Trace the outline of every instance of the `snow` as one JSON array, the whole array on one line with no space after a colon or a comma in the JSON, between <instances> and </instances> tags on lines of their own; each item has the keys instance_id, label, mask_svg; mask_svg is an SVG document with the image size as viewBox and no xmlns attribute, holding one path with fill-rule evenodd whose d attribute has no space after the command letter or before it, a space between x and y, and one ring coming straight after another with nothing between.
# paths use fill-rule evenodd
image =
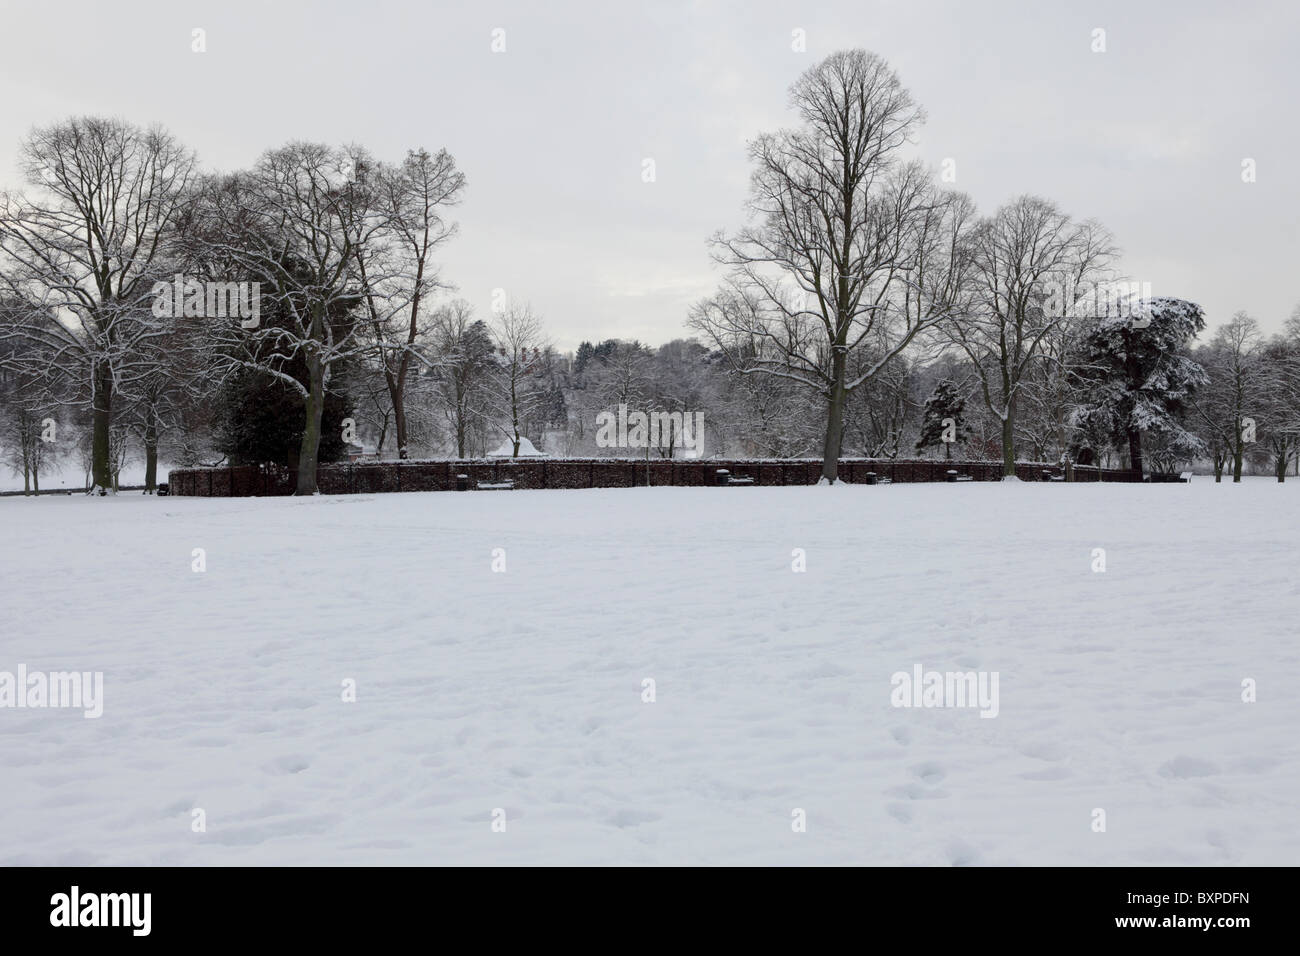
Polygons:
<instances>
[{"instance_id":1,"label":"snow","mask_svg":"<svg viewBox=\"0 0 1300 956\"><path fill-rule=\"evenodd\" d=\"M653 488L266 499L52 498L0 500L7 545L0 553L1 669L103 671L103 716L88 720L75 710L0 709L0 864L1295 864L1300 861L1300 701L1298 484L1253 479L1238 486L996 483L780 488ZM968 708L891 707L891 674L924 670L998 672L999 707L991 720ZM1241 701L1245 678L1258 681L1258 703ZM206 549L206 572L191 571L193 548ZM1092 832L1093 808L1106 810L1106 832ZM506 832L492 831L493 810L505 810ZM794 810L806 812L807 832L792 831ZM506 572L493 572L494 549L505 549ZM192 832L194 809L205 811L206 832ZM356 703L341 700L347 679L356 680ZM1095 548L1105 549L1106 572L1094 573ZM805 554L807 572L792 572L795 548ZM642 702L645 679L655 681L655 702Z\"/></svg>"},{"instance_id":2,"label":"snow","mask_svg":"<svg viewBox=\"0 0 1300 956\"><path fill-rule=\"evenodd\" d=\"M528 438L521 437L519 443L519 451L517 457L513 451L513 439L508 439L497 448L485 456L490 458L533 457L543 457L543 453L538 451Z\"/></svg>"},{"instance_id":3,"label":"snow","mask_svg":"<svg viewBox=\"0 0 1300 956\"><path fill-rule=\"evenodd\" d=\"M86 475L81 466L70 462L60 461L47 469L43 469L39 477L39 485L42 490L53 490L57 489L74 490L84 493ZM118 483L122 486L144 486L145 466L143 462L125 464L120 474ZM16 474L6 466L0 466L0 492L22 491L24 487L21 473ZM164 482L167 469L165 465L160 464L158 470L159 480Z\"/></svg>"}]
</instances>

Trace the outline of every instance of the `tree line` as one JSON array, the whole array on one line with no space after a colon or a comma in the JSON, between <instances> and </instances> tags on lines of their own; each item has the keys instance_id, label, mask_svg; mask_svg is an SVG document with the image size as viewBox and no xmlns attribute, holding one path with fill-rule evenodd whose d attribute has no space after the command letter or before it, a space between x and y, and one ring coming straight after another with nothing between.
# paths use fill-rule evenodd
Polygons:
<instances>
[{"instance_id":1,"label":"tree line","mask_svg":"<svg viewBox=\"0 0 1300 956\"><path fill-rule=\"evenodd\" d=\"M1267 340L1254 319L1239 313L1198 345L1207 321L1196 303L1129 288L1113 238L1099 222L1075 220L1045 197L1019 196L988 215L905 152L925 114L881 57L857 49L835 53L804 73L790 90L795 125L756 137L748 147L752 183L742 225L709 241L722 283L684 317L691 336L658 347L614 338L559 352L530 304L498 291L486 316L455 295L437 257L458 231L452 216L468 180L447 151L414 148L398 160L378 159L363 147L294 142L266 151L250 169L209 174L168 131L92 116L35 128L19 147L26 190L0 193L0 454L32 489L60 458L81 463L90 488L114 489L126 460L138 458L153 489L160 459L177 465L266 462L297 468L298 494L314 494L316 464L360 453L401 458L521 453L529 444L552 455L621 454L597 443L595 417L613 406L704 413L707 455L823 458L823 480L834 482L842 455L1001 458L1007 476L1023 457L1166 471L1197 460L1237 479L1253 464L1283 477L1300 452L1300 308ZM670 434L645 454L681 454Z\"/></svg>"}]
</instances>

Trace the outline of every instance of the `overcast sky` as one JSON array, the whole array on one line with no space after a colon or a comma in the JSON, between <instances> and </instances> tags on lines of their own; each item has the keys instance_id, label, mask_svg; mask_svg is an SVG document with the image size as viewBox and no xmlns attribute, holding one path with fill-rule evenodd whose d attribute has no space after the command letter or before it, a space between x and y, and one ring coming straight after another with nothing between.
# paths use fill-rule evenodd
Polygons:
<instances>
[{"instance_id":1,"label":"overcast sky","mask_svg":"<svg viewBox=\"0 0 1300 956\"><path fill-rule=\"evenodd\" d=\"M30 127L75 114L104 114L168 126L212 170L250 165L263 149L294 139L361 143L381 158L400 159L408 147L448 148L469 179L459 237L443 253L444 276L487 318L495 287L534 304L557 346L571 348L584 338L637 338L655 344L683 335L688 306L717 285L706 242L712 231L741 225L748 173L744 144L757 133L790 124L786 90L799 73L833 50L860 46L885 56L929 115L915 153L935 166L952 157L960 187L987 213L1021 192L1049 196L1075 217L1097 217L1116 234L1126 273L1161 293L1200 301L1212 327L1243 308L1275 331L1300 299L1299 70L1293 45L1300 32L1300 5L1293 2L813 2L382 2L0 2L0 188L21 186L15 164L17 146ZM193 28L206 30L206 53L191 52ZM1257 163L1257 182L1241 181L1246 157ZM795 29L806 31L806 53L791 49ZM645 158L655 161L656 182L641 181ZM505 53L491 52L496 28L505 30ZM1092 52L1097 28L1105 29L1105 53Z\"/></svg>"}]
</instances>

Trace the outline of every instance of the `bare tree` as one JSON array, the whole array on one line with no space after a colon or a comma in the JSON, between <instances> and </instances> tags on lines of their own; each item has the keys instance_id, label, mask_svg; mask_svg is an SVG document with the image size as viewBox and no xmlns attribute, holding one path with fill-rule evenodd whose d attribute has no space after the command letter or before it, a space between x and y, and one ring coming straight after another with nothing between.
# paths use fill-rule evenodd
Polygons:
<instances>
[{"instance_id":1,"label":"bare tree","mask_svg":"<svg viewBox=\"0 0 1300 956\"><path fill-rule=\"evenodd\" d=\"M978 224L969 238L969 301L964 315L944 327L951 339L968 355L977 374L982 398L987 408L1001 423L1004 476L1015 477L1017 408L1028 373L1044 345L1053 334L1076 317L1076 305L1104 275L1115 253L1108 234L1094 222L1075 223L1049 200L1023 195ZM1055 293L1059 308L1050 301Z\"/></svg>"},{"instance_id":2,"label":"bare tree","mask_svg":"<svg viewBox=\"0 0 1300 956\"><path fill-rule=\"evenodd\" d=\"M304 428L298 460L297 495L317 494L316 476L325 396L334 366L372 351L351 314L360 304L356 249L370 244L390 219L372 200L364 171L355 167L349 152L314 143L296 142L265 153L253 169L210 183L189 243L193 260L225 263L241 280L265 283L262 293L283 320L246 330L241 322L207 322L213 338L210 348L220 374L246 367L280 380L301 397L304 409ZM372 263L368 282L377 288L390 281L389 267ZM291 372L289 365L300 361L306 368L305 382Z\"/></svg>"},{"instance_id":3,"label":"bare tree","mask_svg":"<svg viewBox=\"0 0 1300 956\"><path fill-rule=\"evenodd\" d=\"M433 155L424 150L411 151L400 166L375 165L363 151L354 149L352 162L359 175L370 166L371 198L388 221L383 229L371 231L367 242L368 218L359 215L353 225L353 245L369 323L390 400L399 458L409 458L405 391L412 364L421 355L417 347L421 320L429 295L440 285L432 253L456 234L456 225L443 219L446 210L459 202L466 180L445 149ZM376 276L376 262L381 264Z\"/></svg>"},{"instance_id":4,"label":"bare tree","mask_svg":"<svg viewBox=\"0 0 1300 956\"><path fill-rule=\"evenodd\" d=\"M798 128L759 136L750 146L752 174L749 225L730 237L719 232L713 243L715 259L732 270L723 293L695 308L690 322L724 352L741 374L763 373L784 377L816 390L827 402L822 478L834 483L842 443L846 395L872 378L924 331L949 316L959 268L958 241L971 207L964 197L939 191L920 164L903 164L897 154L924 116L882 57L861 50L839 51L804 73L791 89L791 104L802 122ZM878 359L849 375L850 355L865 344L875 349Z\"/></svg>"},{"instance_id":5,"label":"bare tree","mask_svg":"<svg viewBox=\"0 0 1300 956\"><path fill-rule=\"evenodd\" d=\"M25 493L40 492L40 473L55 463L66 442L59 442L58 433L66 427L59 419L57 403L43 388L36 377L26 372L0 369L0 456L15 475L22 475Z\"/></svg>"},{"instance_id":6,"label":"bare tree","mask_svg":"<svg viewBox=\"0 0 1300 956\"><path fill-rule=\"evenodd\" d=\"M493 331L497 348L499 370L496 377L495 404L499 418L507 420L508 426L497 423L512 444L512 456L517 457L524 434L523 425L545 396L535 385L532 377L543 366L544 350L549 349L541 321L527 304L509 303L496 315Z\"/></svg>"},{"instance_id":7,"label":"bare tree","mask_svg":"<svg viewBox=\"0 0 1300 956\"><path fill-rule=\"evenodd\" d=\"M482 321L474 319L471 306L465 300L456 300L435 311L432 323L433 355L434 369L429 373L436 378L440 401L455 443L455 452L458 458L465 458L473 440L484 433L490 396L489 384L496 369L494 358L495 346L490 331Z\"/></svg>"},{"instance_id":8,"label":"bare tree","mask_svg":"<svg viewBox=\"0 0 1300 956\"><path fill-rule=\"evenodd\" d=\"M1263 348L1260 356L1262 385L1261 430L1261 446L1267 453L1275 475L1280 483L1285 480L1288 465L1300 454L1300 336L1284 333L1273 337Z\"/></svg>"},{"instance_id":9,"label":"bare tree","mask_svg":"<svg viewBox=\"0 0 1300 956\"><path fill-rule=\"evenodd\" d=\"M14 297L33 306L0 329L0 336L24 339L40 346L33 354L51 357L51 364L39 370L49 379L64 378L76 383L79 399L92 408L94 488L113 488L111 442L115 391L131 388L132 365L150 339L165 334L165 325L150 313L149 300L154 282L162 276L168 255L168 240L182 208L195 166L194 156L161 128L142 129L116 119L78 118L34 130L21 147L20 162L32 195L3 194L0 202L0 275Z\"/></svg>"},{"instance_id":10,"label":"bare tree","mask_svg":"<svg viewBox=\"0 0 1300 956\"><path fill-rule=\"evenodd\" d=\"M1197 357L1210 379L1194 400L1195 416L1202 434L1212 451L1219 450L1215 463L1216 481L1220 480L1225 467L1230 464L1234 482L1240 482L1247 446L1256 440L1257 419L1262 413L1266 402L1264 369L1261 363L1262 339L1257 321L1244 312L1237 312L1230 321L1217 329L1207 346L1197 352Z\"/></svg>"}]
</instances>

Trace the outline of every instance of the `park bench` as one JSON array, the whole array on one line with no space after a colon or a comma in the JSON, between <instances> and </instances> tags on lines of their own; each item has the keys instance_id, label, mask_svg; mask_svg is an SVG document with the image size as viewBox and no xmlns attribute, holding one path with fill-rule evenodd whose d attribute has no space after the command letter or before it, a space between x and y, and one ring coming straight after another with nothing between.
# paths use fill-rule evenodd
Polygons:
<instances>
[{"instance_id":1,"label":"park bench","mask_svg":"<svg viewBox=\"0 0 1300 956\"><path fill-rule=\"evenodd\" d=\"M728 469L718 469L715 474L716 476L716 484L720 486L743 486L754 485L756 480L751 476L732 476Z\"/></svg>"},{"instance_id":2,"label":"park bench","mask_svg":"<svg viewBox=\"0 0 1300 956\"><path fill-rule=\"evenodd\" d=\"M502 481L477 481L477 490L513 490L515 481L507 479Z\"/></svg>"},{"instance_id":3,"label":"park bench","mask_svg":"<svg viewBox=\"0 0 1300 956\"><path fill-rule=\"evenodd\" d=\"M1189 483L1194 474L1190 471L1187 471L1180 473L1179 478L1181 483Z\"/></svg>"},{"instance_id":4,"label":"park bench","mask_svg":"<svg viewBox=\"0 0 1300 956\"><path fill-rule=\"evenodd\" d=\"M949 482L968 482L975 481L973 477L968 475L964 475L953 469L946 472L946 480Z\"/></svg>"}]
</instances>

